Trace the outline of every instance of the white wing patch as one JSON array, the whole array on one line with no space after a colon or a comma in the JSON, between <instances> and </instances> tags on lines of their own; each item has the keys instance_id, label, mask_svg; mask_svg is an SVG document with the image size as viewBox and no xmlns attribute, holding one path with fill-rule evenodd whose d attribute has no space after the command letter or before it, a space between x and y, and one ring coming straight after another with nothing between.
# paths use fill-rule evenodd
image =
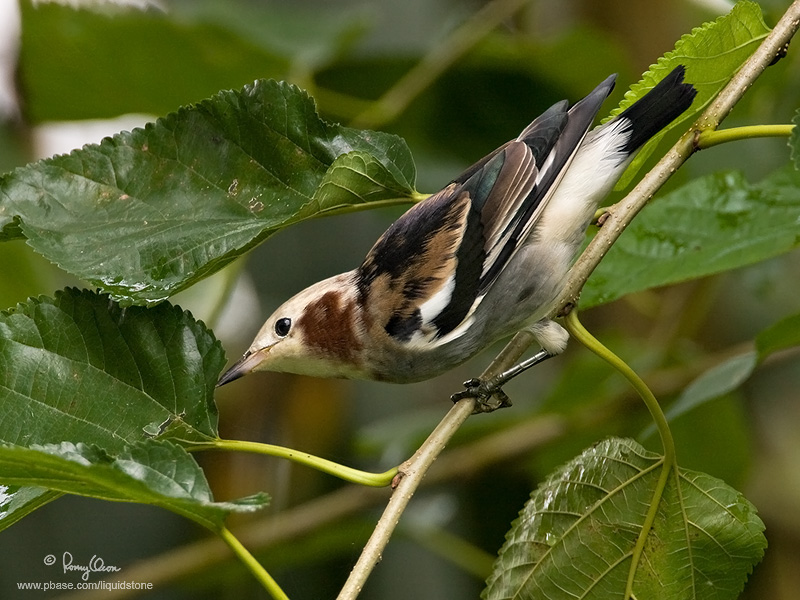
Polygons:
<instances>
[{"instance_id":1,"label":"white wing patch","mask_svg":"<svg viewBox=\"0 0 800 600\"><path fill-rule=\"evenodd\" d=\"M431 321L443 311L446 306L450 303L455 286L455 274L453 273L448 278L444 285L431 297L419 306L420 314L422 320L423 326Z\"/></svg>"}]
</instances>

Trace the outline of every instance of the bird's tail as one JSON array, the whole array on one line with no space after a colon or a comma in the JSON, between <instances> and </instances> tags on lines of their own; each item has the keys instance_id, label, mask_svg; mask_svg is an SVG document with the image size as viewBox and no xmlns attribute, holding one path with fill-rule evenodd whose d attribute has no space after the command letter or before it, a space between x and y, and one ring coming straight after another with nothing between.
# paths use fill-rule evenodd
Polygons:
<instances>
[{"instance_id":1,"label":"bird's tail","mask_svg":"<svg viewBox=\"0 0 800 600\"><path fill-rule=\"evenodd\" d=\"M665 77L643 97L617 116L615 120L627 119L630 123L630 135L623 150L628 154L633 153L659 131L688 109L696 95L697 91L692 84L684 82L685 69L684 65L679 65Z\"/></svg>"}]
</instances>

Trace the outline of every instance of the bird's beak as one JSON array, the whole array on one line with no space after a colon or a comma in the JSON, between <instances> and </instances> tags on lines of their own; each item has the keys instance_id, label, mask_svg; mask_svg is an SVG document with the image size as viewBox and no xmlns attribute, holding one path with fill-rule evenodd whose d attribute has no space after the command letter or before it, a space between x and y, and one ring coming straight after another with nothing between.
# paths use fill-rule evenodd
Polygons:
<instances>
[{"instance_id":1,"label":"bird's beak","mask_svg":"<svg viewBox=\"0 0 800 600\"><path fill-rule=\"evenodd\" d=\"M221 376L216 385L218 387L227 384L253 371L256 366L263 360L263 356L264 350L269 350L267 348L253 352L249 350Z\"/></svg>"}]
</instances>

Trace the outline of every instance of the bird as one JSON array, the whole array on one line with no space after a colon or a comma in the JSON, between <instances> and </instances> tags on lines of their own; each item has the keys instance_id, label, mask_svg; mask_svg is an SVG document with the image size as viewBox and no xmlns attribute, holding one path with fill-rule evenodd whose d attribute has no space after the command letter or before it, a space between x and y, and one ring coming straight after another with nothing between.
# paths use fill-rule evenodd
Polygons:
<instances>
[{"instance_id":1,"label":"bird","mask_svg":"<svg viewBox=\"0 0 800 600\"><path fill-rule=\"evenodd\" d=\"M685 67L679 64L645 95L611 120L590 130L598 112L615 85L616 75L609 76L584 98L571 106L566 99L556 103L529 124L519 135L479 160L438 192L412 206L383 232L358 268L317 282L286 301L265 321L246 353L219 378L218 387L254 371L278 371L313 376L405 383L425 380L452 369L499 340L527 328L543 348L523 368L565 351L569 334L549 317L598 205L611 190L642 145L689 108L698 90L685 80ZM473 378L453 400L471 395L487 406L490 395L501 394L501 405L509 401L500 388L505 379L489 384Z\"/></svg>"}]
</instances>

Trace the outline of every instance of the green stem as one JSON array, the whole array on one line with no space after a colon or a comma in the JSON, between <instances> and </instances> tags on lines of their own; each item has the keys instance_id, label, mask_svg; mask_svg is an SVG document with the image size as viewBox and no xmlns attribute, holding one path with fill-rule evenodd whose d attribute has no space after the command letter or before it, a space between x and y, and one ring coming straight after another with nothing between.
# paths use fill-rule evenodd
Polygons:
<instances>
[{"instance_id":1,"label":"green stem","mask_svg":"<svg viewBox=\"0 0 800 600\"><path fill-rule=\"evenodd\" d=\"M706 129L701 132L696 141L696 147L699 149L706 149L724 143L746 139L766 137L788 137L794 128L794 124L781 124L777 125L761 125L737 127L719 130Z\"/></svg>"},{"instance_id":2,"label":"green stem","mask_svg":"<svg viewBox=\"0 0 800 600\"><path fill-rule=\"evenodd\" d=\"M628 599L633 597L634 578L649 534L655 520L663 494L671 472L677 473L676 455L674 441L666 418L656 398L644 382L633 370L630 366L604 346L585 329L578 319L576 309L567 315L565 322L566 327L572 336L591 351L607 362L627 379L641 397L653 418L661 438L664 454L661 473L655 487L654 493L632 553L632 558L624 598Z\"/></svg>"},{"instance_id":3,"label":"green stem","mask_svg":"<svg viewBox=\"0 0 800 600\"><path fill-rule=\"evenodd\" d=\"M244 564L261 584L274 600L289 600L289 598L264 568L232 533L224 526L218 532L220 536L231 549L234 553Z\"/></svg>"},{"instance_id":4,"label":"green stem","mask_svg":"<svg viewBox=\"0 0 800 600\"><path fill-rule=\"evenodd\" d=\"M208 442L194 443L186 447L188 451L204 450L216 450L246 452L284 458L334 476L349 482L374 487L384 487L390 484L398 471L396 467L383 473L372 473L358 470L306 453L289 448L267 444L237 440L228 440L218 439Z\"/></svg>"}]
</instances>

